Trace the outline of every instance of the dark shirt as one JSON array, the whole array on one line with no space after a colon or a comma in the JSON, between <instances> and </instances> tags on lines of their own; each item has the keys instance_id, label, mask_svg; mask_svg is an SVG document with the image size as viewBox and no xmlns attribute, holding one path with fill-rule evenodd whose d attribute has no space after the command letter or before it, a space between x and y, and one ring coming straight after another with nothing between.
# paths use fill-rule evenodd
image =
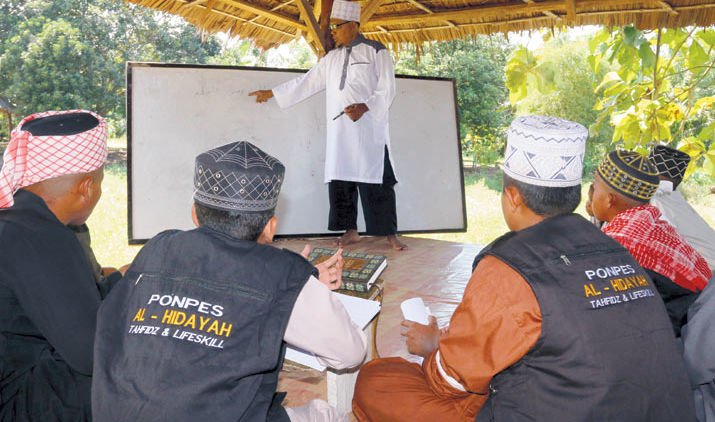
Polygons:
<instances>
[{"instance_id":1,"label":"dark shirt","mask_svg":"<svg viewBox=\"0 0 715 422\"><path fill-rule=\"evenodd\" d=\"M100 303L100 294L85 254L74 233L57 219L40 197L20 189L15 195L15 204L11 208L0 210L0 420L14 420L60 421L90 420L90 393L96 313Z\"/></svg>"},{"instance_id":2,"label":"dark shirt","mask_svg":"<svg viewBox=\"0 0 715 422\"><path fill-rule=\"evenodd\" d=\"M681 337L681 327L687 322L688 310L690 306L698 297L700 293L691 291L682 287L663 275L649 269L644 269L651 278L664 303L676 337Z\"/></svg>"}]
</instances>

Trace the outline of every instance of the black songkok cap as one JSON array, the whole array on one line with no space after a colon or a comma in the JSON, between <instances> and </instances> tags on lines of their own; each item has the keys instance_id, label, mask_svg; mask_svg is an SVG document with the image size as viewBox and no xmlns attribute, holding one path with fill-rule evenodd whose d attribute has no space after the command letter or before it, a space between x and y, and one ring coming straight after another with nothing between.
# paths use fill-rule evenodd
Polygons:
<instances>
[{"instance_id":1,"label":"black songkok cap","mask_svg":"<svg viewBox=\"0 0 715 422\"><path fill-rule=\"evenodd\" d=\"M675 181L682 181L691 158L687 153L678 150L664 145L656 145L651 152L650 158L655 165L660 175L666 176Z\"/></svg>"},{"instance_id":2,"label":"black songkok cap","mask_svg":"<svg viewBox=\"0 0 715 422\"><path fill-rule=\"evenodd\" d=\"M226 211L257 212L272 210L276 207L282 183L284 178L285 168L281 162L263 151L249 142L242 141L225 145L208 151L198 155L195 162L194 185L194 200L207 207Z\"/></svg>"},{"instance_id":3,"label":"black songkok cap","mask_svg":"<svg viewBox=\"0 0 715 422\"><path fill-rule=\"evenodd\" d=\"M614 189L625 196L638 201L647 202L653 197L659 185L658 171L648 157L638 153L629 151L617 150L609 153L606 157L599 165L597 172L606 183Z\"/></svg>"}]
</instances>

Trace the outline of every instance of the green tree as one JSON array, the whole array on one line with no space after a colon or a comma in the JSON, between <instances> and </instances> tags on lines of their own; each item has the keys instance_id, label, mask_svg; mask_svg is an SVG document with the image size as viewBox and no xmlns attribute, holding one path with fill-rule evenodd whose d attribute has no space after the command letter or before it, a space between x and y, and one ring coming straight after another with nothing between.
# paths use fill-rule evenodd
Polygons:
<instances>
[{"instance_id":1,"label":"green tree","mask_svg":"<svg viewBox=\"0 0 715 422\"><path fill-rule=\"evenodd\" d=\"M4 92L18 102L22 115L46 109L85 108L95 110L101 114L106 114L112 111L116 104L106 85L113 82L112 68L107 68L106 63L88 51L90 47L81 40L80 31L64 20L46 21L39 33L33 34L30 24L21 24L24 30L8 40L9 46L0 65L5 81L9 83Z\"/></svg>"},{"instance_id":2,"label":"green tree","mask_svg":"<svg viewBox=\"0 0 715 422\"><path fill-rule=\"evenodd\" d=\"M630 26L622 28L601 30L589 39L589 54L586 62L573 43L565 51L551 50L551 43L539 51L533 52L523 49L515 51L506 67L507 81L511 99L520 112L538 110L578 120L573 113L578 108L582 107L581 123L588 123L593 116L591 109L597 113L590 126L592 138L600 139L609 134L611 144L645 153L655 143L670 143L689 153L693 159L686 175L690 175L699 164L709 173L715 175L715 147L713 141L715 130L713 107L715 90L713 68L715 64L715 30L699 28L662 30L643 32ZM581 88L593 86L592 79L596 77L595 98ZM573 94L571 105L562 100ZM589 62L590 72L582 65ZM577 83L563 84L570 79ZM591 165L596 161L592 155L590 159ZM594 107L585 107L592 102Z\"/></svg>"},{"instance_id":3,"label":"green tree","mask_svg":"<svg viewBox=\"0 0 715 422\"><path fill-rule=\"evenodd\" d=\"M10 2L0 2L0 92L18 105L18 113L25 114L47 109L91 108L110 118L120 132L123 128L124 108L124 76L125 62L129 60L204 63L221 49L214 36L203 40L197 30L178 18L119 1L108 0L18 0Z\"/></svg>"},{"instance_id":4,"label":"green tree","mask_svg":"<svg viewBox=\"0 0 715 422\"><path fill-rule=\"evenodd\" d=\"M715 101L713 70L715 66L715 28L663 29L652 31L641 31L629 26L611 31L603 30L592 39L590 63L596 71L605 64L611 66L613 70L605 74L597 90L601 97L596 106L600 122L609 122L614 128L612 141L627 148L645 152L653 143L669 143L690 154L692 158L686 177L700 164L708 174L715 175L715 117L712 106Z\"/></svg>"},{"instance_id":5,"label":"green tree","mask_svg":"<svg viewBox=\"0 0 715 422\"><path fill-rule=\"evenodd\" d=\"M399 54L399 59L396 64L396 72L402 74L454 78L456 82L460 132L462 139L463 151L472 154L481 164L490 164L499 160L504 144L504 127L510 119L511 111L507 106L507 91L505 84L503 68L510 50L509 44L503 36L479 36L469 39L433 43L426 49L416 49L412 47L405 47Z\"/></svg>"},{"instance_id":6,"label":"green tree","mask_svg":"<svg viewBox=\"0 0 715 422\"><path fill-rule=\"evenodd\" d=\"M601 78L590 67L587 60L589 56L588 44L584 36L574 37L567 32L547 41L542 47L533 52L523 47L515 50L505 68L507 84L510 90L510 98L518 114L537 114L558 117L577 122L592 128L587 145L584 174L590 174L598 164L607 150L612 130L608 127L596 128L592 126L597 121L598 112L593 109L599 99L594 90Z\"/></svg>"},{"instance_id":7,"label":"green tree","mask_svg":"<svg viewBox=\"0 0 715 422\"><path fill-rule=\"evenodd\" d=\"M317 58L310 48L303 38L292 41L275 49L263 50L257 47L249 40L239 40L226 47L217 55L209 60L213 64L232 66L244 66L271 67L289 69L309 69L317 62Z\"/></svg>"}]
</instances>

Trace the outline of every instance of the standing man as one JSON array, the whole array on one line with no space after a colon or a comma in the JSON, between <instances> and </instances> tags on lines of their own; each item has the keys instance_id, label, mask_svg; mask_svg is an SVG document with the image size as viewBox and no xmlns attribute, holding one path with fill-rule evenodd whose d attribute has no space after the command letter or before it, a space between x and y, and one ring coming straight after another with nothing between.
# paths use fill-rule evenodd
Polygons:
<instances>
[{"instance_id":1,"label":"standing man","mask_svg":"<svg viewBox=\"0 0 715 422\"><path fill-rule=\"evenodd\" d=\"M394 186L397 182L390 160L389 109L395 96L394 64L386 47L378 42L366 39L359 33L360 5L356 2L335 0L331 14L331 35L337 47L320 60L308 73L268 90L261 90L250 93L259 104L274 97L281 108L290 107L322 91L326 92L327 144L324 182L329 184L330 211L328 229L345 232L337 242L343 246L358 242L360 238L357 229L357 200L360 195L368 235L385 236L394 250L404 250L407 246L396 237L397 228L396 205Z\"/></svg>"},{"instance_id":2,"label":"standing man","mask_svg":"<svg viewBox=\"0 0 715 422\"><path fill-rule=\"evenodd\" d=\"M100 302L100 292L84 251L74 232L67 225L83 225L100 198L104 164L107 154L107 132L105 120L90 111L68 111L39 113L26 117L12 133L0 175L0 421L89 421L91 417L90 395L96 315ZM115 281L121 276L117 273L111 278Z\"/></svg>"}]
</instances>

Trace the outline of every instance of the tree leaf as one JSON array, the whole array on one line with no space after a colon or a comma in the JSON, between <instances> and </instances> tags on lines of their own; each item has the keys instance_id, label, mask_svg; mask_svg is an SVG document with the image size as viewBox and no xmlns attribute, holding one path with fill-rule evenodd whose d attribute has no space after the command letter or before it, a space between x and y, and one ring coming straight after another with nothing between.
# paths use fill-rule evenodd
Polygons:
<instances>
[{"instance_id":1,"label":"tree leaf","mask_svg":"<svg viewBox=\"0 0 715 422\"><path fill-rule=\"evenodd\" d=\"M700 113L703 110L707 110L712 108L713 104L715 104L715 96L709 96L707 97L703 97L697 100L694 105L692 110L694 114Z\"/></svg>"},{"instance_id":2,"label":"tree leaf","mask_svg":"<svg viewBox=\"0 0 715 422\"><path fill-rule=\"evenodd\" d=\"M642 67L645 69L652 69L655 65L656 61L656 57L649 43L644 42L640 46L638 50L639 57L641 58Z\"/></svg>"},{"instance_id":3,"label":"tree leaf","mask_svg":"<svg viewBox=\"0 0 715 422\"><path fill-rule=\"evenodd\" d=\"M623 28L623 41L626 46L634 47L636 40L640 33L635 27L629 25Z\"/></svg>"},{"instance_id":4,"label":"tree leaf","mask_svg":"<svg viewBox=\"0 0 715 422\"><path fill-rule=\"evenodd\" d=\"M697 159L700 155L706 151L704 143L698 139L692 136L690 136L683 139L679 144L677 149L686 153L693 159Z\"/></svg>"},{"instance_id":5,"label":"tree leaf","mask_svg":"<svg viewBox=\"0 0 715 422\"><path fill-rule=\"evenodd\" d=\"M697 161L695 160L691 160L687 167L686 171L683 177L685 181L686 180L694 173L697 168Z\"/></svg>"},{"instance_id":6,"label":"tree leaf","mask_svg":"<svg viewBox=\"0 0 715 422\"><path fill-rule=\"evenodd\" d=\"M596 53L598 49L609 41L610 41L612 36L610 31L604 28L591 37L588 42L589 50L592 54Z\"/></svg>"},{"instance_id":7,"label":"tree leaf","mask_svg":"<svg viewBox=\"0 0 715 422\"><path fill-rule=\"evenodd\" d=\"M715 47L715 29L709 29L711 28L707 29L704 29L700 31L695 35L707 44L707 45L711 47Z\"/></svg>"},{"instance_id":8,"label":"tree leaf","mask_svg":"<svg viewBox=\"0 0 715 422\"><path fill-rule=\"evenodd\" d=\"M621 82L622 80L618 73L612 71L605 74L601 82L595 89L596 92L598 92L609 86L613 85L614 83Z\"/></svg>"},{"instance_id":9,"label":"tree leaf","mask_svg":"<svg viewBox=\"0 0 715 422\"><path fill-rule=\"evenodd\" d=\"M715 176L715 150L711 150L704 154L703 169L711 176Z\"/></svg>"},{"instance_id":10,"label":"tree leaf","mask_svg":"<svg viewBox=\"0 0 715 422\"><path fill-rule=\"evenodd\" d=\"M685 40L687 39L688 33L682 29L679 28L675 29L667 29L662 31L661 36L661 42L668 45L672 49L674 49Z\"/></svg>"},{"instance_id":11,"label":"tree leaf","mask_svg":"<svg viewBox=\"0 0 715 422\"><path fill-rule=\"evenodd\" d=\"M697 137L700 141L705 142L715 139L715 122L711 122L710 124L703 128L700 132ZM715 142L711 144L711 149L715 146Z\"/></svg>"},{"instance_id":12,"label":"tree leaf","mask_svg":"<svg viewBox=\"0 0 715 422\"><path fill-rule=\"evenodd\" d=\"M693 73L698 74L702 73L705 70L704 65L709 62L709 57L708 55L700 44L696 39L693 39L689 49L687 57L688 65Z\"/></svg>"}]
</instances>

